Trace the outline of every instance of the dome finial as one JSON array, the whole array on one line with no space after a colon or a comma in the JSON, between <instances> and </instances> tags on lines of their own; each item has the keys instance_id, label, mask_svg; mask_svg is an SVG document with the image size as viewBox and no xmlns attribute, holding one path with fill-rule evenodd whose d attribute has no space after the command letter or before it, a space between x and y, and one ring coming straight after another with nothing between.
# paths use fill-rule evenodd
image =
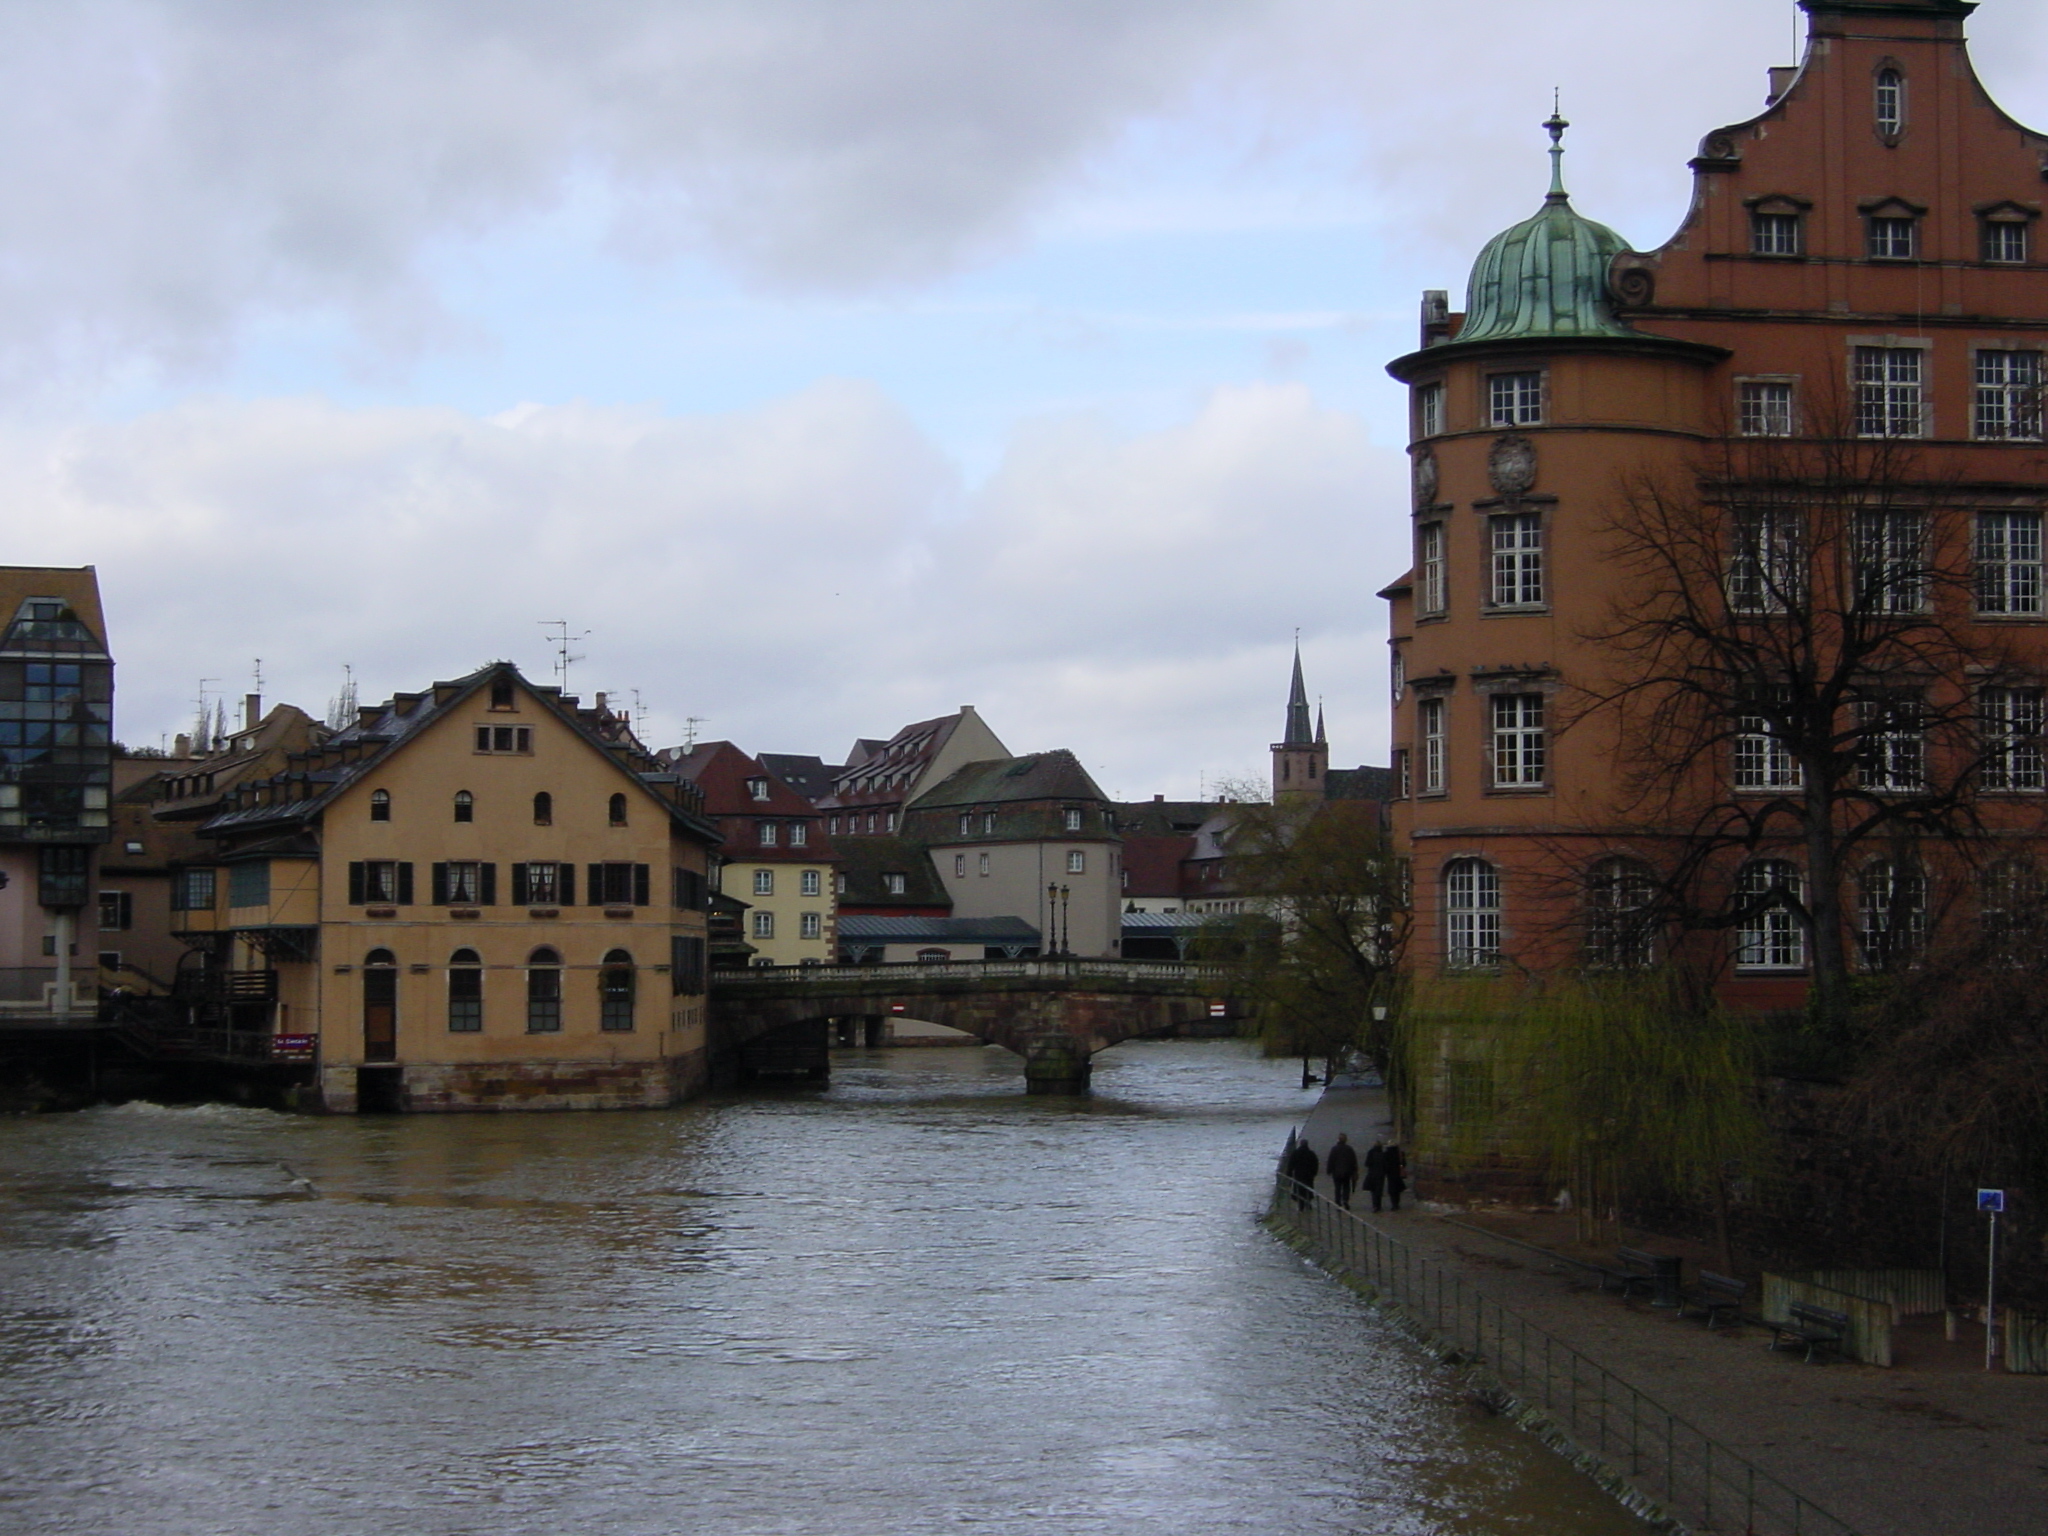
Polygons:
<instances>
[{"instance_id":1,"label":"dome finial","mask_svg":"<svg viewBox=\"0 0 2048 1536\"><path fill-rule=\"evenodd\" d=\"M1562 140L1565 131L1571 124L1561 116L1561 89L1554 88L1553 114L1543 124L1550 136L1551 146L1548 152L1552 161L1552 177L1548 196L1553 199L1564 199L1568 197L1563 181L1562 172L1563 149Z\"/></svg>"}]
</instances>

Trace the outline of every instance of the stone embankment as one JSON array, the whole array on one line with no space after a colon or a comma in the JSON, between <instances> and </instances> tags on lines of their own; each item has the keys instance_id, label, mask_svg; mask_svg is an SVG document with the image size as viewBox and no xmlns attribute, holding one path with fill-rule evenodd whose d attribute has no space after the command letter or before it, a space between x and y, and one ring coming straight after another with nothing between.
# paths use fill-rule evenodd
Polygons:
<instances>
[{"instance_id":1,"label":"stone embankment","mask_svg":"<svg viewBox=\"0 0 2048 1536\"><path fill-rule=\"evenodd\" d=\"M1364 1223L1322 1223L1318 1257L1357 1273L1376 1270L1393 1282L1378 1288L1389 1304L1405 1294L1411 1317L1461 1320L1482 1381L1491 1355L1509 1386L1502 1403L1600 1476L1630 1482L1639 1505L1656 1504L1695 1528L1743 1529L1739 1510L1717 1509L1709 1527L1685 1501L1662 1498L1658 1409L1684 1426L1670 1434L1680 1460L1698 1455L1685 1433L1741 1458L1721 1488L1739 1487L1743 1462L1841 1523L1806 1516L1808 1531L1846 1528L1857 1536L1999 1536L2048 1527L2048 1377L1983 1371L1982 1328L1948 1343L1938 1319L1905 1337L1889 1370L1847 1362L1805 1364L1797 1351L1772 1352L1770 1331L1754 1324L1716 1329L1599 1288L1596 1277L1568 1254L1569 1219L1408 1207L1374 1217L1362 1192L1353 1202ZM1362 1149L1390 1131L1378 1091L1331 1089L1310 1115L1303 1132L1320 1155L1342 1130ZM1564 1380L1564 1366L1530 1364L1543 1339L1577 1374L1545 1411L1542 1384ZM1682 1251L1662 1239L1631 1234L1631 1240L1664 1251ZM1596 1426L1594 1400L1607 1404ZM1405 1282L1403 1268L1426 1280ZM1758 1531L1776 1527L1759 1515Z\"/></svg>"}]
</instances>

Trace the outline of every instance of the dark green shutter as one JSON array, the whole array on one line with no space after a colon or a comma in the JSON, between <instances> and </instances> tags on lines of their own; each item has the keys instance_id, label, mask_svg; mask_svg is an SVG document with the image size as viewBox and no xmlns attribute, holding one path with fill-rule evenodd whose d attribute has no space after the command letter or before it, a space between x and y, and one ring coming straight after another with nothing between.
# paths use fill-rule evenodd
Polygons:
<instances>
[{"instance_id":1,"label":"dark green shutter","mask_svg":"<svg viewBox=\"0 0 2048 1536\"><path fill-rule=\"evenodd\" d=\"M414 897L413 872L414 867L410 860L398 863L398 905L409 905L413 903Z\"/></svg>"},{"instance_id":2,"label":"dark green shutter","mask_svg":"<svg viewBox=\"0 0 2048 1536\"><path fill-rule=\"evenodd\" d=\"M496 881L497 867L494 862L483 862L480 867L480 883L479 888L480 906L494 906L496 902Z\"/></svg>"},{"instance_id":3,"label":"dark green shutter","mask_svg":"<svg viewBox=\"0 0 2048 1536\"><path fill-rule=\"evenodd\" d=\"M600 863L593 863L588 866L588 884L586 896L587 903L593 905L603 905L606 893L604 875L604 865Z\"/></svg>"},{"instance_id":4,"label":"dark green shutter","mask_svg":"<svg viewBox=\"0 0 2048 1536\"><path fill-rule=\"evenodd\" d=\"M646 864L634 864L633 869L633 905L644 907L650 904L650 866Z\"/></svg>"},{"instance_id":5,"label":"dark green shutter","mask_svg":"<svg viewBox=\"0 0 2048 1536\"><path fill-rule=\"evenodd\" d=\"M430 905L445 907L448 903L448 865L444 862L436 862L431 865L430 877L431 889Z\"/></svg>"},{"instance_id":6,"label":"dark green shutter","mask_svg":"<svg viewBox=\"0 0 2048 1536\"><path fill-rule=\"evenodd\" d=\"M365 901L365 869L363 861L352 861L348 867L348 903L357 906L363 905Z\"/></svg>"},{"instance_id":7,"label":"dark green shutter","mask_svg":"<svg viewBox=\"0 0 2048 1536\"><path fill-rule=\"evenodd\" d=\"M562 863L557 866L558 870L558 898L561 905L570 906L576 905L575 880L575 865L571 863Z\"/></svg>"},{"instance_id":8,"label":"dark green shutter","mask_svg":"<svg viewBox=\"0 0 2048 1536\"><path fill-rule=\"evenodd\" d=\"M511 870L511 903L516 906L529 904L528 866L524 863L515 863L510 866Z\"/></svg>"}]
</instances>

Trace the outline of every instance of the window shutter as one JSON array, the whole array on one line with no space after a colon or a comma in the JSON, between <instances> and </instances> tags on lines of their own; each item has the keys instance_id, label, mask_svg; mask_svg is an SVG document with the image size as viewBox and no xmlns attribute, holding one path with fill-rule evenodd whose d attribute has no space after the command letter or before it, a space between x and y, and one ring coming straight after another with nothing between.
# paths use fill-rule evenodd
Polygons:
<instances>
[{"instance_id":1,"label":"window shutter","mask_svg":"<svg viewBox=\"0 0 2048 1536\"><path fill-rule=\"evenodd\" d=\"M480 906L494 906L496 902L497 867L495 862L483 862L480 867Z\"/></svg>"},{"instance_id":2,"label":"window shutter","mask_svg":"<svg viewBox=\"0 0 2048 1536\"><path fill-rule=\"evenodd\" d=\"M511 903L516 906L529 904L528 866L524 863L515 863L510 866L511 872Z\"/></svg>"},{"instance_id":3,"label":"window shutter","mask_svg":"<svg viewBox=\"0 0 2048 1536\"><path fill-rule=\"evenodd\" d=\"M588 866L588 886L586 896L587 903L593 905L603 905L605 900L604 864L600 863L593 863Z\"/></svg>"},{"instance_id":4,"label":"window shutter","mask_svg":"<svg viewBox=\"0 0 2048 1536\"><path fill-rule=\"evenodd\" d=\"M436 862L431 865L430 877L431 889L430 905L443 906L448 905L448 889L447 866L446 862Z\"/></svg>"},{"instance_id":5,"label":"window shutter","mask_svg":"<svg viewBox=\"0 0 2048 1536\"><path fill-rule=\"evenodd\" d=\"M363 861L351 861L348 867L348 901L350 905L359 906L365 903L365 870Z\"/></svg>"},{"instance_id":6,"label":"window shutter","mask_svg":"<svg viewBox=\"0 0 2048 1536\"><path fill-rule=\"evenodd\" d=\"M683 936L675 935L671 937L671 951L670 970L672 995L680 995L685 989L686 940ZM683 873L679 868L675 873L679 876Z\"/></svg>"},{"instance_id":7,"label":"window shutter","mask_svg":"<svg viewBox=\"0 0 2048 1536\"><path fill-rule=\"evenodd\" d=\"M398 905L409 905L413 903L414 897L413 874L414 867L410 860L398 863Z\"/></svg>"},{"instance_id":8,"label":"window shutter","mask_svg":"<svg viewBox=\"0 0 2048 1536\"><path fill-rule=\"evenodd\" d=\"M575 864L566 862L557 865L559 888L558 896L560 904L571 907L576 903L575 882Z\"/></svg>"},{"instance_id":9,"label":"window shutter","mask_svg":"<svg viewBox=\"0 0 2048 1536\"><path fill-rule=\"evenodd\" d=\"M680 866L672 867L672 895L671 904L673 908L682 909L686 906L685 897L686 888L685 879L685 872Z\"/></svg>"},{"instance_id":10,"label":"window shutter","mask_svg":"<svg viewBox=\"0 0 2048 1536\"><path fill-rule=\"evenodd\" d=\"M633 869L633 905L645 907L650 904L650 866L646 864L634 864Z\"/></svg>"}]
</instances>

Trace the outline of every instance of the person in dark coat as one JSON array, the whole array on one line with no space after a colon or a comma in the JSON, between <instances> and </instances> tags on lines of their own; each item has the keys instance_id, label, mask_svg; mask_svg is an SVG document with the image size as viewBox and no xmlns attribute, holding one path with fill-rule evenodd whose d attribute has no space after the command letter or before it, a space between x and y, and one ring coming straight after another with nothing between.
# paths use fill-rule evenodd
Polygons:
<instances>
[{"instance_id":1,"label":"person in dark coat","mask_svg":"<svg viewBox=\"0 0 2048 1536\"><path fill-rule=\"evenodd\" d=\"M1405 1160L1402 1151L1397 1144L1389 1144L1385 1150L1383 1164L1385 1171L1387 1192L1392 1210L1399 1211L1401 1195L1407 1187L1405 1176Z\"/></svg>"},{"instance_id":2,"label":"person in dark coat","mask_svg":"<svg viewBox=\"0 0 2048 1536\"><path fill-rule=\"evenodd\" d=\"M1364 1158L1364 1186L1371 1199L1373 1212L1381 1212L1386 1179L1385 1166L1386 1149L1381 1141L1376 1139Z\"/></svg>"},{"instance_id":3,"label":"person in dark coat","mask_svg":"<svg viewBox=\"0 0 2048 1536\"><path fill-rule=\"evenodd\" d=\"M1320 1168L1320 1160L1304 1137L1297 1141L1294 1151L1290 1154L1287 1166L1287 1174L1295 1182L1295 1196L1297 1207L1304 1209L1308 1206Z\"/></svg>"},{"instance_id":4,"label":"person in dark coat","mask_svg":"<svg viewBox=\"0 0 2048 1536\"><path fill-rule=\"evenodd\" d=\"M1355 1148L1351 1146L1345 1133L1339 1133L1325 1161L1325 1168L1333 1184L1333 1199L1341 1207L1349 1210L1352 1192L1359 1172L1359 1159Z\"/></svg>"}]
</instances>

